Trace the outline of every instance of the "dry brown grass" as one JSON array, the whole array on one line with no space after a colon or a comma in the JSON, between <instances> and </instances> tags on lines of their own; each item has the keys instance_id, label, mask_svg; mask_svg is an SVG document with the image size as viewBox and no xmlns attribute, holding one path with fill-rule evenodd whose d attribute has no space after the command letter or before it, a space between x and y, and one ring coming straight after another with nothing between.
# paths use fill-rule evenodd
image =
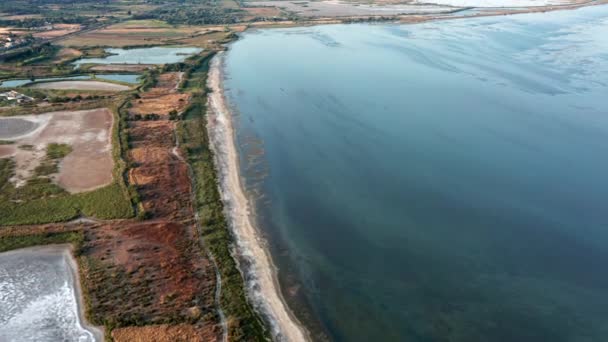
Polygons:
<instances>
[{"instance_id":1,"label":"dry brown grass","mask_svg":"<svg viewBox=\"0 0 608 342\"><path fill-rule=\"evenodd\" d=\"M46 39L60 37L80 30L81 26L78 24L58 24L53 26L53 30L43 31L37 32L33 34L33 37Z\"/></svg>"},{"instance_id":2,"label":"dry brown grass","mask_svg":"<svg viewBox=\"0 0 608 342\"><path fill-rule=\"evenodd\" d=\"M204 48L210 48L219 43L225 40L233 31L226 31L223 29L218 30L209 30L202 34L197 35L193 37L184 38L179 40L180 43L189 45L200 46Z\"/></svg>"},{"instance_id":3,"label":"dry brown grass","mask_svg":"<svg viewBox=\"0 0 608 342\"><path fill-rule=\"evenodd\" d=\"M65 62L69 60L77 58L81 56L82 56L82 52L76 49L70 48L61 48L55 56L54 60L53 58L53 63L57 63L57 64Z\"/></svg>"},{"instance_id":4,"label":"dry brown grass","mask_svg":"<svg viewBox=\"0 0 608 342\"><path fill-rule=\"evenodd\" d=\"M132 106L129 110L129 115L139 115L156 114L166 116L172 111L182 112L187 106L191 95L187 93L178 93L177 88L184 73L174 72L169 72L159 76L155 87L149 90L138 99L132 102Z\"/></svg>"},{"instance_id":5,"label":"dry brown grass","mask_svg":"<svg viewBox=\"0 0 608 342\"><path fill-rule=\"evenodd\" d=\"M170 94L158 96L151 98L145 98L135 101L132 108L130 108L129 113L133 115L137 114L142 115L150 114L169 115L170 112L174 110L180 112L186 108L190 94L180 94L176 93L174 94Z\"/></svg>"},{"instance_id":6,"label":"dry brown grass","mask_svg":"<svg viewBox=\"0 0 608 342\"><path fill-rule=\"evenodd\" d=\"M159 342L205 342L217 340L217 335L211 329L201 329L192 325L182 324L177 325L161 325L141 327L133 327L117 329L113 331L112 336L115 342L148 342L152 341Z\"/></svg>"},{"instance_id":7,"label":"dry brown grass","mask_svg":"<svg viewBox=\"0 0 608 342\"><path fill-rule=\"evenodd\" d=\"M133 46L170 44L173 40L186 38L198 35L202 32L206 32L204 28L197 26L183 26L173 27L163 22L151 20L141 20L139 21L130 21L110 26L106 28L89 32L63 40L61 43L64 46L105 46L114 47Z\"/></svg>"},{"instance_id":8,"label":"dry brown grass","mask_svg":"<svg viewBox=\"0 0 608 342\"><path fill-rule=\"evenodd\" d=\"M248 8L243 8L243 10L247 11L251 18L260 17L269 17L280 16L282 13L282 11L276 7L250 7Z\"/></svg>"}]
</instances>

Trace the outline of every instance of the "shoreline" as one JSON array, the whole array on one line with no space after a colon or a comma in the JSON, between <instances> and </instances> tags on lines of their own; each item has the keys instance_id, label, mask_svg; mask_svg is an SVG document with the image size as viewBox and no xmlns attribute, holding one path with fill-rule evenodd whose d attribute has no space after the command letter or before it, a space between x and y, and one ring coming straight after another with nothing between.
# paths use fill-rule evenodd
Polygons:
<instances>
[{"instance_id":1,"label":"shoreline","mask_svg":"<svg viewBox=\"0 0 608 342\"><path fill-rule=\"evenodd\" d=\"M283 296L279 285L277 269L273 262L269 251L253 222L250 203L241 183L239 162L232 120L232 114L227 105L223 90L223 76L222 72L223 52L219 52L212 60L209 71L207 85L212 90L208 96L208 123L207 127L218 173L220 193L226 209L226 216L238 247L238 252L233 257L237 260L245 259L249 265L245 271L239 266L240 271L246 273L247 294L253 305L268 321L273 338L280 341L311 341L310 333L291 310Z\"/></svg>"},{"instance_id":2,"label":"shoreline","mask_svg":"<svg viewBox=\"0 0 608 342\"><path fill-rule=\"evenodd\" d=\"M72 287L74 296L75 297L77 317L77 325L82 329L90 333L95 340L95 341L102 342L104 341L104 329L93 325L88 322L85 316L86 307L85 306L84 294L82 290L77 260L73 255L73 246L70 244L53 244L55 245L34 246L3 252L3 254L40 253L38 254L54 254L63 256L68 266L68 270L70 274L70 278L69 282Z\"/></svg>"},{"instance_id":3,"label":"shoreline","mask_svg":"<svg viewBox=\"0 0 608 342\"><path fill-rule=\"evenodd\" d=\"M265 29L282 28L305 27L324 25L361 24L388 24L405 25L447 20L516 15L522 14L543 13L557 11L574 10L586 7L608 5L608 0L588 0L580 3L571 3L541 6L477 7L454 7L454 11L441 14L427 13L385 16L376 15L368 16L344 16L309 18L304 18L300 20L293 20L270 22L259 21L250 23L249 27L246 31L253 29ZM472 10L479 12L471 15L452 15Z\"/></svg>"}]
</instances>

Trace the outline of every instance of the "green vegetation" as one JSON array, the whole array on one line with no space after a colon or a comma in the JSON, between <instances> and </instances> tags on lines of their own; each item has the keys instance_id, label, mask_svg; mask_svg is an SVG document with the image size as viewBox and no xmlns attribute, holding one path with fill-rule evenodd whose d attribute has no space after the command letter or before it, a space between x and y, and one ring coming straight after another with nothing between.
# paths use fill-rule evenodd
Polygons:
<instances>
[{"instance_id":1,"label":"green vegetation","mask_svg":"<svg viewBox=\"0 0 608 342\"><path fill-rule=\"evenodd\" d=\"M14 141L0 140L0 145L10 145L14 144Z\"/></svg>"},{"instance_id":2,"label":"green vegetation","mask_svg":"<svg viewBox=\"0 0 608 342\"><path fill-rule=\"evenodd\" d=\"M28 47L19 49L6 53L2 55L2 59L6 62L19 62L19 65L26 65L31 64L49 59L55 56L59 48L48 43L46 43L39 45L35 45ZM0 27L4 26L0 21Z\"/></svg>"},{"instance_id":3,"label":"green vegetation","mask_svg":"<svg viewBox=\"0 0 608 342\"><path fill-rule=\"evenodd\" d=\"M219 193L217 177L214 165L213 153L210 149L206 126L206 94L204 90L192 94L193 103L184 115L184 120L180 121L177 133L180 140L180 144L192 168L195 186L195 198L201 226L201 233L207 247L216 260L222 279L222 286L221 305L230 323L229 340L264 341L268 339L268 334L261 319L254 310L247 299L244 287L244 281L230 252L230 248L233 244L233 238L223 213L223 204ZM213 55L208 53L190 73L191 77L186 84L191 89L203 89L206 81L209 60Z\"/></svg>"},{"instance_id":4,"label":"green vegetation","mask_svg":"<svg viewBox=\"0 0 608 342\"><path fill-rule=\"evenodd\" d=\"M69 154L72 150L71 146L66 144L50 143L52 144L47 145L47 152L46 159L41 162L34 170L35 176L39 177L48 176L55 173L59 172L58 165L60 160ZM34 178L27 183L40 182L40 179Z\"/></svg>"},{"instance_id":5,"label":"green vegetation","mask_svg":"<svg viewBox=\"0 0 608 342\"><path fill-rule=\"evenodd\" d=\"M173 25L183 24L192 25L219 24L230 24L240 22L244 12L237 8L225 7L215 1L209 0L203 0L201 1L193 1L176 4L172 6L164 6L147 13L134 16L134 19L154 19L164 21Z\"/></svg>"},{"instance_id":6,"label":"green vegetation","mask_svg":"<svg viewBox=\"0 0 608 342\"><path fill-rule=\"evenodd\" d=\"M0 191L1 189L2 191L3 187L2 185L8 183L11 176L13 175L14 161L10 159L4 159L0 159Z\"/></svg>"},{"instance_id":7,"label":"green vegetation","mask_svg":"<svg viewBox=\"0 0 608 342\"><path fill-rule=\"evenodd\" d=\"M118 144L114 144L115 148L115 159L120 160L121 165L120 172L116 173L115 177L119 177L122 181L121 182L124 186L130 200L131 205L137 215L137 219L144 219L148 216L145 211L138 192L135 186L131 185L127 186L128 182L128 177L127 170L133 166L129 164L128 152L130 147L130 138L128 132L128 117L129 119L128 109L131 105L130 101L127 98L118 108L118 123L113 140L118 142ZM138 96L136 93L132 96Z\"/></svg>"},{"instance_id":8,"label":"green vegetation","mask_svg":"<svg viewBox=\"0 0 608 342\"><path fill-rule=\"evenodd\" d=\"M0 12L13 15L39 15L27 18L0 20L0 25L5 26L10 26L22 28L35 28L44 27L50 24L59 24L57 23L91 25L100 22L100 14L110 17L121 10L121 5L113 6L114 1L101 1L103 2L72 0L12 0L0 2Z\"/></svg>"},{"instance_id":9,"label":"green vegetation","mask_svg":"<svg viewBox=\"0 0 608 342\"><path fill-rule=\"evenodd\" d=\"M51 143L47 145L47 151L46 151L48 159L59 159L63 158L69 154L72 150L71 146L67 144Z\"/></svg>"},{"instance_id":10,"label":"green vegetation","mask_svg":"<svg viewBox=\"0 0 608 342\"><path fill-rule=\"evenodd\" d=\"M80 194L69 194L46 178L34 178L21 187L15 188L10 181L0 184L0 225L10 225L39 224L53 222L62 222L77 218L82 215L104 219L112 219L129 217L133 215L132 209L120 185L115 183L93 191ZM7 169L0 171L4 175Z\"/></svg>"},{"instance_id":11,"label":"green vegetation","mask_svg":"<svg viewBox=\"0 0 608 342\"><path fill-rule=\"evenodd\" d=\"M142 74L141 79L141 84L140 89L143 91L147 90L153 87L157 84L159 73L159 71L156 68L147 70Z\"/></svg>"},{"instance_id":12,"label":"green vegetation","mask_svg":"<svg viewBox=\"0 0 608 342\"><path fill-rule=\"evenodd\" d=\"M57 244L68 243L73 244L77 253L79 252L84 240L84 234L80 231L71 231L67 232L61 232L41 233L30 235L14 235L0 236L0 252L40 245Z\"/></svg>"},{"instance_id":13,"label":"green vegetation","mask_svg":"<svg viewBox=\"0 0 608 342\"><path fill-rule=\"evenodd\" d=\"M34 174L39 177L44 176L48 176L50 175L58 172L58 164L55 162L51 160L45 160L39 165L34 169Z\"/></svg>"}]
</instances>

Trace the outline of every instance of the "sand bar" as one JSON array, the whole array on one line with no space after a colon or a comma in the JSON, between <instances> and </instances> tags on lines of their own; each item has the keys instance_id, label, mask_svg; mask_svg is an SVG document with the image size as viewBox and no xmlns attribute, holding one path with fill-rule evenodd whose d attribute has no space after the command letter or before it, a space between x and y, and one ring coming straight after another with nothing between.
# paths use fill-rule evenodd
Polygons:
<instances>
[{"instance_id":1,"label":"sand bar","mask_svg":"<svg viewBox=\"0 0 608 342\"><path fill-rule=\"evenodd\" d=\"M208 129L211 142L211 147L214 152L220 180L220 190L227 213L227 219L236 238L239 256L248 260L251 276L246 283L254 306L269 319L274 339L280 341L305 341L310 340L309 333L291 312L284 299L277 280L277 271L266 248L265 243L254 226L250 210L251 206L241 184L238 158L232 124L231 114L226 104L222 88L222 51L213 59L207 84L212 91L209 96L209 116Z\"/></svg>"}]
</instances>

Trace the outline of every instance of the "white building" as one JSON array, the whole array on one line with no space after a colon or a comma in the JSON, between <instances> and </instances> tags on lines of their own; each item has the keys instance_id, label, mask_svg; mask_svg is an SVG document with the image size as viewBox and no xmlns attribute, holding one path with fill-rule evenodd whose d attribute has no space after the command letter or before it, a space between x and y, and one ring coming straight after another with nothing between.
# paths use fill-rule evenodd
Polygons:
<instances>
[{"instance_id":1,"label":"white building","mask_svg":"<svg viewBox=\"0 0 608 342\"><path fill-rule=\"evenodd\" d=\"M20 93L15 91L8 91L10 92L0 93L0 98L3 98L9 101L11 101L15 100L19 103L30 102L34 100L33 98Z\"/></svg>"}]
</instances>

